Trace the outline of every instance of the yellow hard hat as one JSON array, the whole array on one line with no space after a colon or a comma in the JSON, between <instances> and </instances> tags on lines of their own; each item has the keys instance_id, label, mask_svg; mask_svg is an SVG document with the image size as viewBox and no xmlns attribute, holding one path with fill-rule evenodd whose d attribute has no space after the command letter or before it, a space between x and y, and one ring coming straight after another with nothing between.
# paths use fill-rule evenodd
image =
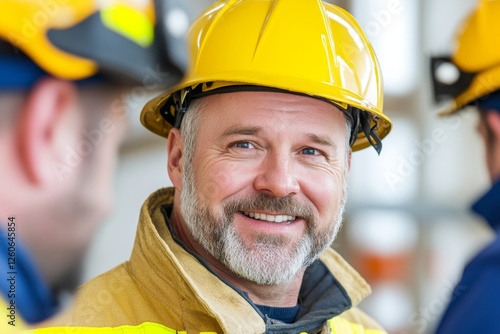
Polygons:
<instances>
[{"instance_id":1,"label":"yellow hard hat","mask_svg":"<svg viewBox=\"0 0 500 334\"><path fill-rule=\"evenodd\" d=\"M186 75L180 84L148 102L142 110L141 121L144 126L156 134L167 137L171 127L180 126L180 118L191 96L199 96L230 87L234 90L245 89L279 90L316 97L332 102L356 117L351 143L354 151L373 145L379 151L381 147L380 140L387 135L391 127L391 121L383 112L383 96L381 72L373 49L359 25L349 13L339 7L317 0L226 0L214 3L192 25L188 34L188 52L191 56Z\"/></svg>"},{"instance_id":2,"label":"yellow hard hat","mask_svg":"<svg viewBox=\"0 0 500 334\"><path fill-rule=\"evenodd\" d=\"M98 73L105 73L109 75L116 75L120 78L130 79L141 84L146 75L152 71L168 72L170 76L164 86L178 83L183 74L182 64L172 61L166 46L163 25L156 25L155 7L152 0L141 1L131 0L67 0L63 1L15 0L0 0L0 57L5 68L9 67L6 59L23 57L34 62L39 69L53 76L69 80L78 80L91 77Z\"/></svg>"},{"instance_id":3,"label":"yellow hard hat","mask_svg":"<svg viewBox=\"0 0 500 334\"><path fill-rule=\"evenodd\" d=\"M455 51L450 59L443 58L436 58L433 62L432 68L434 79L434 93L437 101L452 97L453 101L443 109L441 115L450 115L469 105L479 102L479 100L500 89L500 43L498 43L498 35L500 31L500 0L481 0L477 8L464 20L458 32L456 39ZM456 66L457 76L450 82L442 82L438 75L439 67L446 63Z\"/></svg>"}]
</instances>

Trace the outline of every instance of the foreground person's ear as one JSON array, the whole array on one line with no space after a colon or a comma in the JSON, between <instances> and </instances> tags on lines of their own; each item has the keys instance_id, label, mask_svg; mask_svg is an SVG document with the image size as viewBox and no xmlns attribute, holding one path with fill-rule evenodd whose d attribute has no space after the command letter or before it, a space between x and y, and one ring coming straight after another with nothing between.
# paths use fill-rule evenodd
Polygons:
<instances>
[{"instance_id":1,"label":"foreground person's ear","mask_svg":"<svg viewBox=\"0 0 500 334\"><path fill-rule=\"evenodd\" d=\"M22 167L29 182L38 186L49 185L58 180L51 167L53 161L64 161L65 147L78 141L80 134L79 130L83 125L83 118L78 112L78 95L74 83L49 77L39 81L31 90L22 109L17 128L19 155Z\"/></svg>"}]
</instances>

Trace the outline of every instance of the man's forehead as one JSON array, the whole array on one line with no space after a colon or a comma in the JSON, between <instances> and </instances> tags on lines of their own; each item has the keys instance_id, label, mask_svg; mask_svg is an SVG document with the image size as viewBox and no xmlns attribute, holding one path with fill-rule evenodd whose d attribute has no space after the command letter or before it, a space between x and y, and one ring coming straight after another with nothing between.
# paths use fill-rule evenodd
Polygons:
<instances>
[{"instance_id":1,"label":"man's forehead","mask_svg":"<svg viewBox=\"0 0 500 334\"><path fill-rule=\"evenodd\" d=\"M332 104L315 98L284 93L272 92L245 92L240 92L211 95L203 98L201 109L203 113L201 124L203 129L212 135L221 138L236 135L264 135L279 131L287 132L291 135L311 138L315 142L332 143L336 133L341 132L343 138L345 134L345 119L341 111Z\"/></svg>"},{"instance_id":2,"label":"man's forehead","mask_svg":"<svg viewBox=\"0 0 500 334\"><path fill-rule=\"evenodd\" d=\"M210 95L203 98L203 109L208 109L205 116L217 118L224 117L220 121L226 123L228 117L233 117L237 119L246 117L247 121L249 116L262 116L264 121L269 121L265 118L272 118L280 114L284 116L301 118L306 127L310 122L315 123L320 119L329 118L341 121L344 125L344 120L343 113L333 104L320 99L309 96L299 95L293 93L277 92L241 91L239 92L234 92Z\"/></svg>"},{"instance_id":3,"label":"man's forehead","mask_svg":"<svg viewBox=\"0 0 500 334\"><path fill-rule=\"evenodd\" d=\"M219 97L235 99L248 99L258 97L277 100L286 101L309 101L312 103L317 102L329 104L328 102L321 98L310 96L305 94L292 92L281 90L277 91L267 90L264 88L261 90L247 90L243 89L240 91L236 90L230 90L225 93L223 89L220 93L217 90L214 94L206 96L206 98L213 97ZM332 104L329 105L333 106Z\"/></svg>"}]
</instances>

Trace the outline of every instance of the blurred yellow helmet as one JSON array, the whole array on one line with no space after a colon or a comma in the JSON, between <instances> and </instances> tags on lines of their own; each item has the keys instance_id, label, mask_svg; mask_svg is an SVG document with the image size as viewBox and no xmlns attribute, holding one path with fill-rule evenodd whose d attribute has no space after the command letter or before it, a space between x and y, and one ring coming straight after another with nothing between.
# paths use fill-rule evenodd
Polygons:
<instances>
[{"instance_id":1,"label":"blurred yellow helmet","mask_svg":"<svg viewBox=\"0 0 500 334\"><path fill-rule=\"evenodd\" d=\"M441 57L433 59L432 69L434 81L434 93L437 101L453 98L452 102L444 108L441 114L446 115L452 114L469 105L478 103L492 93L500 89L500 43L498 43L498 36L500 32L500 0L481 0L477 7L463 22L456 37L454 53L451 58ZM452 81L440 76L440 72L445 73L443 64L456 72L452 77ZM452 65L456 66L454 70Z\"/></svg>"},{"instance_id":2,"label":"blurred yellow helmet","mask_svg":"<svg viewBox=\"0 0 500 334\"><path fill-rule=\"evenodd\" d=\"M372 47L354 18L347 12L339 7L317 0L226 0L214 3L192 25L188 34L188 52L191 56L186 75L180 84L147 103L142 111L141 120L144 126L156 134L167 137L171 128L180 126L181 117L191 99L216 92L243 90L276 90L312 96L334 103L346 112L354 121L351 142L354 151L373 145L380 152L382 138L390 131L391 121L383 112L383 96L381 72Z\"/></svg>"},{"instance_id":3,"label":"blurred yellow helmet","mask_svg":"<svg viewBox=\"0 0 500 334\"><path fill-rule=\"evenodd\" d=\"M53 76L69 80L78 80L91 77L98 73L104 73L117 76L121 79L130 79L141 84L149 72L161 70L170 74L164 85L179 83L183 73L182 63L170 55L166 44L169 36L166 36L164 26L156 24L158 11L152 0L141 1L129 0L0 0L0 59L2 67L9 68L7 59L24 57L31 60L43 71Z\"/></svg>"}]
</instances>

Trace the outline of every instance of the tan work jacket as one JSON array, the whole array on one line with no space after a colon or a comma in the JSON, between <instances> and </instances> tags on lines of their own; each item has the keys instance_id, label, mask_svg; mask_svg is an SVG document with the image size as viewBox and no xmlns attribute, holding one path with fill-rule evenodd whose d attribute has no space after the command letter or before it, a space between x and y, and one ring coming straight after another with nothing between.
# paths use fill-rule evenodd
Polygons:
<instances>
[{"instance_id":1,"label":"tan work jacket","mask_svg":"<svg viewBox=\"0 0 500 334\"><path fill-rule=\"evenodd\" d=\"M175 240L169 230L166 212L173 202L174 189L169 188L156 191L145 202L141 211L136 239L130 260L88 282L80 289L73 307L51 323L50 327L35 331L35 333L165 333L226 333L230 334L295 333L365 333L376 334L385 333L376 323L355 306L370 293L370 288L357 272L332 249L328 251L306 271L300 297L301 307L295 324L285 324L262 315L244 292L236 290L221 280L204 263Z\"/></svg>"}]
</instances>

